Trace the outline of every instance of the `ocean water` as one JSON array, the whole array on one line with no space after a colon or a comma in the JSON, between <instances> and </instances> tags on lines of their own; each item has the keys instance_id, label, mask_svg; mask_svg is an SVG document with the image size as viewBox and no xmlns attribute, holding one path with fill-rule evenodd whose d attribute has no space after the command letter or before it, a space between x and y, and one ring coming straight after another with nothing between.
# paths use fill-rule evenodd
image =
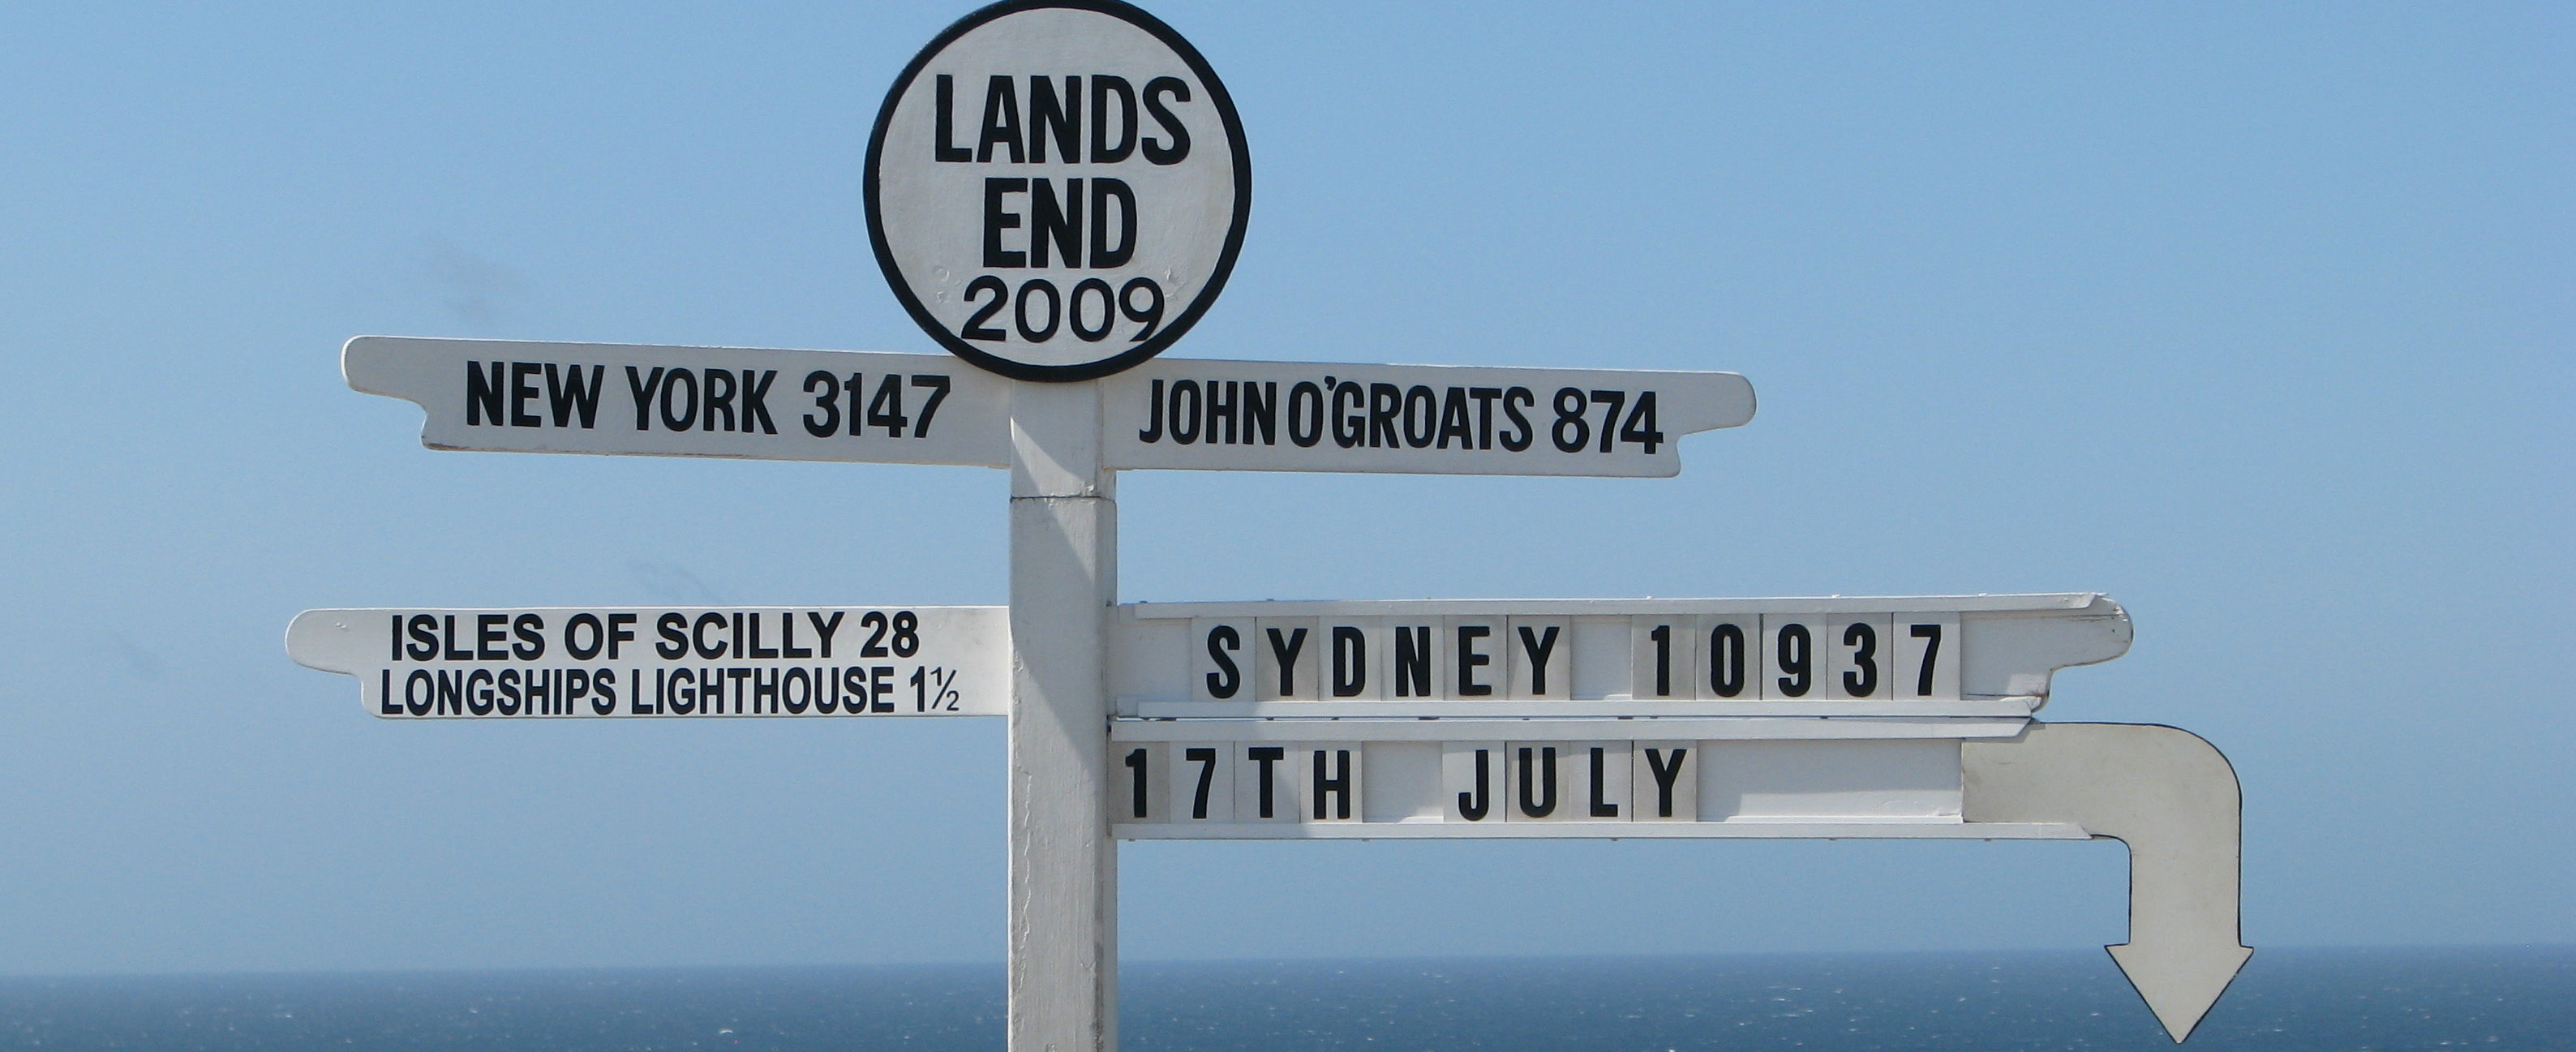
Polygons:
<instances>
[{"instance_id":1,"label":"ocean water","mask_svg":"<svg viewBox=\"0 0 2576 1052\"><path fill-rule=\"evenodd\" d=\"M1131 1050L1670 1050L2143 1050L2173 1048L2105 955L2091 952L1128 964L1122 972L1122 1047ZM997 965L266 975L0 979L0 1048L64 1050L487 1050L491 1052L657 1052L661 1050L1001 1050L1002 977ZM2576 947L2260 950L2186 1048L2328 1052L2437 1049L2576 1050Z\"/></svg>"}]
</instances>

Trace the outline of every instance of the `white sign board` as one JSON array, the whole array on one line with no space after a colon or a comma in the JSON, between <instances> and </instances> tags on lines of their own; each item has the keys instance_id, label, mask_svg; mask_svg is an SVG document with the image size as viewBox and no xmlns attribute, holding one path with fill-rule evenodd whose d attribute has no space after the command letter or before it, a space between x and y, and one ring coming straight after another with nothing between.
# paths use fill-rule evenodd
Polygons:
<instances>
[{"instance_id":1,"label":"white sign board","mask_svg":"<svg viewBox=\"0 0 2576 1052\"><path fill-rule=\"evenodd\" d=\"M422 441L433 449L664 455L1005 467L1008 463L1009 383L939 355L360 336L349 340L343 350L343 374L355 390L415 401L427 412Z\"/></svg>"},{"instance_id":2,"label":"white sign board","mask_svg":"<svg viewBox=\"0 0 2576 1052\"><path fill-rule=\"evenodd\" d=\"M2127 651L2133 630L2121 606L2095 593L2041 595L1774 599L1369 601L1142 604L1122 606L1114 628L1111 679L1118 714L1146 718L1581 716L2024 717L2044 706L2055 669L2109 660Z\"/></svg>"},{"instance_id":3,"label":"white sign board","mask_svg":"<svg viewBox=\"0 0 2576 1052\"><path fill-rule=\"evenodd\" d=\"M1403 721L1122 721L1112 731L1114 834L1124 839L1217 839L1609 837L1878 837L2081 838L2081 830L2058 823L2009 823L1968 827L1963 817L1962 741L2011 737L2022 721L1926 721L1873 725L1830 740L1756 737L1770 721L1642 719Z\"/></svg>"},{"instance_id":4,"label":"white sign board","mask_svg":"<svg viewBox=\"0 0 2576 1052\"><path fill-rule=\"evenodd\" d=\"M1680 470L1678 441L1684 434L1743 425L1756 408L1750 383L1734 373L1332 364L1163 359L1103 382L1103 460L1116 468L1589 476L1672 476Z\"/></svg>"},{"instance_id":5,"label":"white sign board","mask_svg":"<svg viewBox=\"0 0 2576 1052\"><path fill-rule=\"evenodd\" d=\"M1250 211L1251 175L1245 138L1231 99L1205 59L1170 27L1129 5L1104 3L1006 3L984 8L941 33L899 74L880 111L868 148L864 190L872 244L886 278L909 313L939 344L976 365L1018 379L1060 381L1086 379L1128 368L1160 352L1190 328L1218 296L1235 261Z\"/></svg>"},{"instance_id":6,"label":"white sign board","mask_svg":"<svg viewBox=\"0 0 2576 1052\"><path fill-rule=\"evenodd\" d=\"M1010 458L1011 382L940 355L361 336L343 348L343 372L353 389L412 401L426 410L423 443L440 449L1006 466ZM1160 359L1092 387L1102 404L1102 454L1110 468L1598 476L1669 476L1678 472L1681 435L1744 424L1755 411L1751 385L1733 373L1333 364Z\"/></svg>"},{"instance_id":7,"label":"white sign board","mask_svg":"<svg viewBox=\"0 0 2576 1052\"><path fill-rule=\"evenodd\" d=\"M1002 715L1008 711L1009 620L1003 607L814 608L804 607L677 608L602 607L475 609L325 609L302 612L288 627L287 651L301 665L358 677L366 710L384 718L781 716L790 717Z\"/></svg>"}]
</instances>

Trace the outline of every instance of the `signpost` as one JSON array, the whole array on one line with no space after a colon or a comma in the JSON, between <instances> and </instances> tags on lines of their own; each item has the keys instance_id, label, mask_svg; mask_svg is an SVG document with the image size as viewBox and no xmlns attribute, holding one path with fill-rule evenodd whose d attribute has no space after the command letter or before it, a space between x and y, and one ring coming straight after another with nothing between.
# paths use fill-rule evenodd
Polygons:
<instances>
[{"instance_id":1,"label":"signpost","mask_svg":"<svg viewBox=\"0 0 2576 1052\"><path fill-rule=\"evenodd\" d=\"M385 718L1005 715L1009 730L1009 1048L1069 1052L1116 1047L1116 839L1668 837L2120 838L2132 848L2131 942L2108 948L2175 1041L2186 1038L2250 953L2236 937L2239 833L2234 772L2209 744L2173 727L2036 723L2056 669L2118 657L2132 638L2126 612L2098 594L1739 600L1506 600L1116 605L1116 472L1163 469L1658 477L1678 473L1680 437L1748 422L1752 388L1736 374L1155 359L1208 309L1230 273L1249 212L1249 153L1229 96L1204 59L1170 27L1117 0L1013 0L976 11L939 36L896 79L870 137L866 186L871 241L896 298L949 357L909 354L357 337L343 351L350 386L419 403L431 448L990 466L1010 471L1009 607L391 609L307 611L288 630L296 661L358 677L367 710Z\"/></svg>"}]
</instances>

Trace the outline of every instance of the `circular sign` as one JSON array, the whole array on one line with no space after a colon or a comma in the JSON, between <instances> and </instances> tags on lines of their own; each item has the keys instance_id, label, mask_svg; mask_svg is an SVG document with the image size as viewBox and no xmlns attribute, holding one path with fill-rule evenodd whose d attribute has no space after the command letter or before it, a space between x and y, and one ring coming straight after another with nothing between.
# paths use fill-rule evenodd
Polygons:
<instances>
[{"instance_id":1,"label":"circular sign","mask_svg":"<svg viewBox=\"0 0 2576 1052\"><path fill-rule=\"evenodd\" d=\"M979 367L1022 380L1073 381L1113 374L1153 357L1190 328L1220 293L1239 252L1250 204L1250 162L1238 115L1223 85L1197 51L1166 24L1119 0L1008 0L976 11L941 33L901 72L878 114L867 155L865 193L872 246L890 286L914 319L942 345Z\"/></svg>"}]
</instances>

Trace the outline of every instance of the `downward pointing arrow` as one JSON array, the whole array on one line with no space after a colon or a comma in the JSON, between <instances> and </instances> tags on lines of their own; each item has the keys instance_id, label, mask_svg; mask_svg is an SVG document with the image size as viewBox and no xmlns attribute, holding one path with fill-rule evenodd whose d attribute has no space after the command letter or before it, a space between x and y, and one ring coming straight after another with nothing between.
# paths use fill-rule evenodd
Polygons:
<instances>
[{"instance_id":1,"label":"downward pointing arrow","mask_svg":"<svg viewBox=\"0 0 2576 1052\"><path fill-rule=\"evenodd\" d=\"M2253 952L2239 941L2241 797L2233 769L2215 748L2191 733L2166 726L2115 724L2033 724L2015 739L1963 743L1964 817L1969 822L2068 822L2129 845L2131 860L2130 942L2106 948L2175 1042L2185 1041Z\"/></svg>"}]
</instances>

